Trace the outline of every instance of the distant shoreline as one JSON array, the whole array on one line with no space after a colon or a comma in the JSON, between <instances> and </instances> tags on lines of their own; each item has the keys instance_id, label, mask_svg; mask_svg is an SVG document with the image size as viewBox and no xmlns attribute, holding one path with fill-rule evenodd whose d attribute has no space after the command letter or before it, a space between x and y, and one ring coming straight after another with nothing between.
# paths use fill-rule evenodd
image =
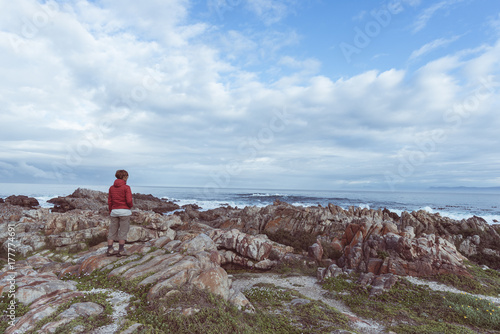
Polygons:
<instances>
[{"instance_id":1,"label":"distant shoreline","mask_svg":"<svg viewBox=\"0 0 500 334\"><path fill-rule=\"evenodd\" d=\"M477 192L496 192L500 193L500 187L473 187L460 186L456 187L429 187L429 190L434 191L438 190L439 191L460 191L464 192L468 191Z\"/></svg>"}]
</instances>

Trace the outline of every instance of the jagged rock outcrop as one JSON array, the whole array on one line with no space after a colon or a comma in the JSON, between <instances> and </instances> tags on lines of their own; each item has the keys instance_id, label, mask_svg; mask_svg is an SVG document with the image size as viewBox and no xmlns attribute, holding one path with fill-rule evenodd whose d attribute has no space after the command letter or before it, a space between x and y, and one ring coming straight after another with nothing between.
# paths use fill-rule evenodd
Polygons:
<instances>
[{"instance_id":1,"label":"jagged rock outcrop","mask_svg":"<svg viewBox=\"0 0 500 334\"><path fill-rule=\"evenodd\" d=\"M431 213L421 210L408 213L410 212L403 212L398 225L403 229L408 226L412 226L417 236L424 234L436 234L446 238L453 238L453 236L459 235L466 231L477 231L475 232L491 231L492 227L485 222L482 218L474 216L468 219L457 221L447 217L443 217L438 213Z\"/></svg>"},{"instance_id":2,"label":"jagged rock outcrop","mask_svg":"<svg viewBox=\"0 0 500 334\"><path fill-rule=\"evenodd\" d=\"M163 199L161 199L149 194L147 195L134 193L133 195L134 207L135 209L147 211L152 211L158 213L166 213L180 209L180 206L170 201Z\"/></svg>"},{"instance_id":3,"label":"jagged rock outcrop","mask_svg":"<svg viewBox=\"0 0 500 334\"><path fill-rule=\"evenodd\" d=\"M69 211L77 209L90 210L104 214L108 213L108 194L104 192L87 189L78 188L71 195L63 197L59 197L48 200L48 202L54 204L53 212L59 212L63 213ZM181 208L175 203L158 198L151 195L138 194L134 193L133 195L134 209L138 210L151 211L158 213L167 213Z\"/></svg>"},{"instance_id":4,"label":"jagged rock outcrop","mask_svg":"<svg viewBox=\"0 0 500 334\"><path fill-rule=\"evenodd\" d=\"M7 203L3 202L5 203L0 203L0 224L4 223L5 222L16 222L20 220L26 210L25 208L24 208Z\"/></svg>"},{"instance_id":5,"label":"jagged rock outcrop","mask_svg":"<svg viewBox=\"0 0 500 334\"><path fill-rule=\"evenodd\" d=\"M48 200L48 202L54 204L53 212L58 212L62 213L77 209L84 210L91 210L97 213L104 214L107 212L108 198L106 193L98 191L88 189L78 188L69 196L59 197Z\"/></svg>"},{"instance_id":6,"label":"jagged rock outcrop","mask_svg":"<svg viewBox=\"0 0 500 334\"><path fill-rule=\"evenodd\" d=\"M465 256L476 256L479 260L485 256L500 258L500 236L494 228L478 217L473 217L466 220L458 221L423 211L403 212L401 217L386 209L373 210L351 207L346 210L332 204L327 206L307 207L294 206L277 200L274 204L261 208L256 207L234 208L227 206L200 212L196 206L185 206L184 211L174 214L186 222L206 224L212 227L224 229L237 229L246 233L255 235L265 233L272 234L282 230L294 236L309 236L313 239L320 236L323 241L332 245L334 251L341 251L339 241L348 225L353 223L357 224L368 221L374 224L385 222L393 222L401 231L409 226L413 227L416 237L433 234L455 244L457 248ZM72 195L53 200L66 203L71 210L91 210L107 216L107 193L85 189L77 189ZM165 212L180 208L174 203L159 199L151 195L134 194L135 208L141 211ZM132 240L145 241L162 235L154 224L149 224L139 217L141 228L132 228ZM319 259L318 255L321 251L321 243L316 241L316 245L310 244L311 257ZM102 237L103 233L94 231L83 235L94 238ZM38 239L32 242L42 246L44 241ZM62 238L56 241L59 245L66 239ZM481 238L478 245L477 237ZM82 238L81 233L77 240Z\"/></svg>"},{"instance_id":7,"label":"jagged rock outcrop","mask_svg":"<svg viewBox=\"0 0 500 334\"><path fill-rule=\"evenodd\" d=\"M0 242L5 250L7 249L7 241L12 232L9 228L9 223L16 237L13 243L17 252L24 256L30 252L49 247L58 250L65 250L74 252L85 248L89 243L93 244L105 240L108 231L109 221L108 212L104 215L92 210L75 209L64 213L52 212L46 208L42 208L35 210L23 210L9 204L0 204ZM132 225L128 237L128 242L145 241L168 235L173 239L175 235L171 227L184 224L178 216L171 215L167 216L149 211L134 211L131 220Z\"/></svg>"},{"instance_id":8,"label":"jagged rock outcrop","mask_svg":"<svg viewBox=\"0 0 500 334\"><path fill-rule=\"evenodd\" d=\"M330 245L332 250L323 249L323 257L331 256L331 252L343 252L343 246L339 243L348 224L379 224L385 222L392 222L400 232L411 226L416 238L434 235L454 244L463 255L479 260L500 258L500 236L496 230L479 217L473 217L466 220L458 221L423 211L403 212L401 217L387 210L376 210L353 208L346 210L331 204L327 207L299 207L278 201L274 204L263 208L247 207L240 209L228 206L201 212L194 206L187 206L184 211L168 216L153 213L150 209L163 201L150 195L137 195L137 203L143 202L148 211L134 209L130 241L145 241L172 233L168 221L177 220L176 225L186 222L200 226L206 224L212 227L229 230L235 228L245 233L255 235L263 233L272 234L283 230L297 240L307 238L314 240L303 248L306 252L310 246L310 256L319 261L321 256L322 243ZM16 222L16 232L20 254L49 246L74 251L83 247L85 242L105 238L108 221L108 215L106 207L107 194L85 189L78 189L66 199L72 199L75 205L85 209L76 208L65 213L50 213L45 209L27 211L7 203L0 204L8 210L0 210L0 221ZM234 263L243 263L244 259L225 251L225 256ZM4 243L7 236L6 225L0 226L0 242ZM284 241L272 238L280 242Z\"/></svg>"},{"instance_id":9,"label":"jagged rock outcrop","mask_svg":"<svg viewBox=\"0 0 500 334\"><path fill-rule=\"evenodd\" d=\"M326 207L319 206L306 208L277 201L272 205L260 208L256 207L246 207L242 209L230 207L223 207L203 212L191 209L178 214L184 221L194 221L218 228L229 229L237 229L245 233L254 234L266 233L270 235L286 233L295 239L308 238L314 240L319 236L323 242L331 246L333 252L342 252L344 247L340 245L340 240L349 224L380 224L387 222L393 223L400 232L411 226L416 238L425 238L434 234L442 245L441 238L452 244L466 257L471 257L480 262L489 259L488 265L500 267L500 236L496 228L490 225L480 217L473 217L459 221L424 211L404 212L400 216L386 209L376 210L350 207L347 211L340 207L330 204ZM321 243L312 241L307 247L314 247L309 249L311 257L318 257L320 250ZM324 256L329 254L324 249Z\"/></svg>"},{"instance_id":10,"label":"jagged rock outcrop","mask_svg":"<svg viewBox=\"0 0 500 334\"><path fill-rule=\"evenodd\" d=\"M233 264L256 269L269 269L274 266L285 257L286 253L293 253L293 248L284 246L272 241L265 235L249 235L236 229L227 230L219 229L214 229L209 234L214 241L222 256L221 264Z\"/></svg>"},{"instance_id":11,"label":"jagged rock outcrop","mask_svg":"<svg viewBox=\"0 0 500 334\"><path fill-rule=\"evenodd\" d=\"M319 239L317 242L310 246L309 245L308 252L309 256L315 260L319 262L322 260L324 252L322 245Z\"/></svg>"},{"instance_id":12,"label":"jagged rock outcrop","mask_svg":"<svg viewBox=\"0 0 500 334\"><path fill-rule=\"evenodd\" d=\"M358 282L371 287L370 295L380 294L389 289L398 281L397 276L430 276L449 273L470 276L463 262L465 258L456 248L454 244L441 237L435 235L422 233L417 238L413 226L408 225L401 230L395 223L389 221L374 224L366 220L362 223L348 225L340 241L336 238L333 242L335 246L342 251L342 256L333 264L326 268L319 268L317 274L318 280L324 280L330 277L335 277L353 270L362 273Z\"/></svg>"},{"instance_id":13,"label":"jagged rock outcrop","mask_svg":"<svg viewBox=\"0 0 500 334\"><path fill-rule=\"evenodd\" d=\"M294 206L284 202L277 201L273 204L262 208L254 207L247 207L240 209L229 207L223 207L203 212L192 210L178 213L182 219L188 221L192 220L218 228L231 229L237 229L248 234L260 234L266 232L274 233L280 229L298 234L326 235L337 236L342 234L346 226L354 220L363 217L368 217L372 220L378 222L390 216L387 210L373 210L356 208L352 207L346 210L332 204L327 207L306 207Z\"/></svg>"},{"instance_id":14,"label":"jagged rock outcrop","mask_svg":"<svg viewBox=\"0 0 500 334\"><path fill-rule=\"evenodd\" d=\"M32 208L37 207L40 205L38 201L34 198L23 195L11 195L5 199L5 202L10 204L27 208Z\"/></svg>"},{"instance_id":15,"label":"jagged rock outcrop","mask_svg":"<svg viewBox=\"0 0 500 334\"><path fill-rule=\"evenodd\" d=\"M469 275L463 263L465 257L458 252L453 244L445 239L433 234L421 234L418 238L415 234L412 226L408 226L401 232L393 222L386 222L375 224L366 221L362 224L352 224L348 225L342 238L340 244L343 250L343 254L337 261L338 266L342 268L353 269L364 273L368 272L377 275L381 275L391 273L396 275L423 276L429 276L446 273L453 273L461 275Z\"/></svg>"}]
</instances>

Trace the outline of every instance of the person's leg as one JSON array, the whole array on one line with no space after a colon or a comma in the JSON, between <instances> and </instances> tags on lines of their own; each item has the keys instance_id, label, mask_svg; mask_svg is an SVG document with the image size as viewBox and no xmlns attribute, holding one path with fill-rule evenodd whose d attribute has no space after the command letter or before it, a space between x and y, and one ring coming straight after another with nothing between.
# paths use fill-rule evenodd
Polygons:
<instances>
[{"instance_id":1,"label":"person's leg","mask_svg":"<svg viewBox=\"0 0 500 334\"><path fill-rule=\"evenodd\" d=\"M111 220L108 232L108 245L107 254L108 256L116 254L113 249L113 242L118 239L118 237L119 217L111 217Z\"/></svg>"},{"instance_id":2,"label":"person's leg","mask_svg":"<svg viewBox=\"0 0 500 334\"><path fill-rule=\"evenodd\" d=\"M130 216L126 216L124 217L120 217L120 221L118 233L119 247L118 253L119 256L123 255L127 255L127 254L124 247L129 229L130 229Z\"/></svg>"}]
</instances>

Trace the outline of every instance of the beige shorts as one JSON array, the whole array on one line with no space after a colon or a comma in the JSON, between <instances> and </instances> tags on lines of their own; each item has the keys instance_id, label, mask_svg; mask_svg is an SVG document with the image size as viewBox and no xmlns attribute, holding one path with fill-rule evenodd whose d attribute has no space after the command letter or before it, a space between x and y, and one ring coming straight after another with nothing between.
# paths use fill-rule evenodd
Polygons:
<instances>
[{"instance_id":1,"label":"beige shorts","mask_svg":"<svg viewBox=\"0 0 500 334\"><path fill-rule=\"evenodd\" d=\"M130 228L130 220L131 216L121 216L119 217L111 217L111 220L108 233L108 240L112 240L117 241L122 240L126 240L128 232Z\"/></svg>"}]
</instances>

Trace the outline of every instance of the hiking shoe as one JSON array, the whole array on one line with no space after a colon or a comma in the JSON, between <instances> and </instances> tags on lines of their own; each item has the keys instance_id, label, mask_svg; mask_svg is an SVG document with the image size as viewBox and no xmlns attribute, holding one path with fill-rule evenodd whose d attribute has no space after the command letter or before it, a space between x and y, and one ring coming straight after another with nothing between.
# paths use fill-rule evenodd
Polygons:
<instances>
[{"instance_id":1,"label":"hiking shoe","mask_svg":"<svg viewBox=\"0 0 500 334\"><path fill-rule=\"evenodd\" d=\"M119 257L128 256L131 254L125 250L119 250L117 253L118 258Z\"/></svg>"},{"instance_id":2,"label":"hiking shoe","mask_svg":"<svg viewBox=\"0 0 500 334\"><path fill-rule=\"evenodd\" d=\"M118 255L119 252L118 252L113 249L108 249L106 252L106 256L113 256Z\"/></svg>"}]
</instances>

